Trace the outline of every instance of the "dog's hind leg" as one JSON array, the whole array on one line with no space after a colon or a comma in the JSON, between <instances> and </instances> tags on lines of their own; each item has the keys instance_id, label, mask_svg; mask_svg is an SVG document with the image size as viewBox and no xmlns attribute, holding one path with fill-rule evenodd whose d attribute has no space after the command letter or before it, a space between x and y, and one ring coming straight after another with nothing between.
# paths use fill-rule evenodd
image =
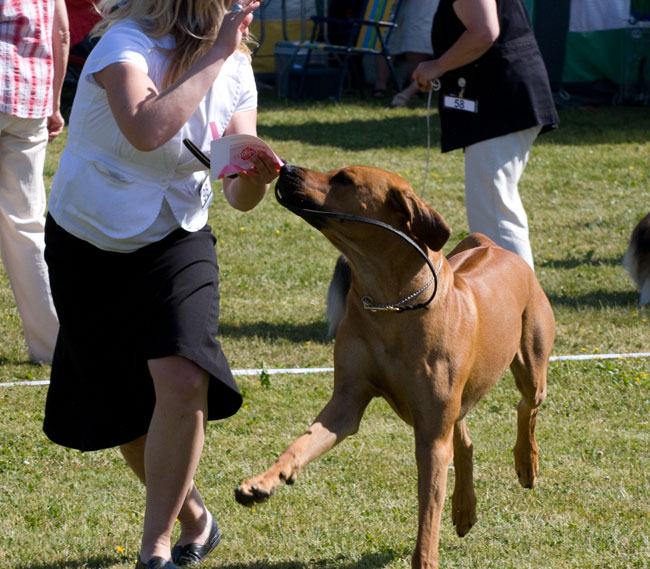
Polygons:
<instances>
[{"instance_id":1,"label":"dog's hind leg","mask_svg":"<svg viewBox=\"0 0 650 569\"><path fill-rule=\"evenodd\" d=\"M473 480L473 447L465 418L454 424L454 433L453 437L455 481L452 499L452 521L459 537L464 537L476 522L476 497Z\"/></svg>"},{"instance_id":2,"label":"dog's hind leg","mask_svg":"<svg viewBox=\"0 0 650 569\"><path fill-rule=\"evenodd\" d=\"M520 348L511 366L517 387L523 396L518 405L517 437L514 449L515 468L521 485L525 488L531 488L535 485L538 469L538 448L535 437L535 430L538 411L546 396L546 390L548 363L555 333L554 319L550 306L547 302L541 304L541 308L535 318L528 318L524 313L524 323Z\"/></svg>"}]
</instances>

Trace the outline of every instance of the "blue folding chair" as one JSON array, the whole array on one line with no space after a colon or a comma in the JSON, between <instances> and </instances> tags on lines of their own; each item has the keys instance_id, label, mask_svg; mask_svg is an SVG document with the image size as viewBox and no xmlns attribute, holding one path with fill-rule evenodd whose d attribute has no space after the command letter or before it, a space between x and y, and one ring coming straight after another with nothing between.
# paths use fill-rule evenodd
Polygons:
<instances>
[{"instance_id":1,"label":"blue folding chair","mask_svg":"<svg viewBox=\"0 0 650 569\"><path fill-rule=\"evenodd\" d=\"M334 56L338 61L338 83L335 99L340 102L350 66L351 56L356 55L373 55L383 57L387 64L393 82L397 90L401 87L393 64L388 45L392 31L397 27L397 19L403 0L367 0L362 11L362 16L358 18L342 19L325 16L312 16L313 25L311 39L306 42L295 42L295 55L301 54L304 58L298 96L302 96L314 59L314 51ZM334 28L348 31L338 35L339 42L333 43L328 40L328 29ZM359 81L360 90L363 96L363 81Z\"/></svg>"}]
</instances>

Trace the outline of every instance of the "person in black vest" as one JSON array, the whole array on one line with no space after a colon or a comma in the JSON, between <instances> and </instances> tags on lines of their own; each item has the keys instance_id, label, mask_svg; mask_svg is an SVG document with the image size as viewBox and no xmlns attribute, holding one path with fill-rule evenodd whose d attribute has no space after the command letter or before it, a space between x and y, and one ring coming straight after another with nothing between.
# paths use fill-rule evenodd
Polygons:
<instances>
[{"instance_id":1,"label":"person in black vest","mask_svg":"<svg viewBox=\"0 0 650 569\"><path fill-rule=\"evenodd\" d=\"M558 126L559 121L546 71L523 0L440 0L432 28L433 60L421 63L414 72L414 79L423 90L431 90L433 80L440 79L439 107L441 126L441 152L463 148L465 153L465 187L467 215L470 231L484 233L503 247L520 255L533 267L533 257L529 239L528 220L518 192L518 183L527 162L532 145L537 136Z\"/></svg>"}]
</instances>

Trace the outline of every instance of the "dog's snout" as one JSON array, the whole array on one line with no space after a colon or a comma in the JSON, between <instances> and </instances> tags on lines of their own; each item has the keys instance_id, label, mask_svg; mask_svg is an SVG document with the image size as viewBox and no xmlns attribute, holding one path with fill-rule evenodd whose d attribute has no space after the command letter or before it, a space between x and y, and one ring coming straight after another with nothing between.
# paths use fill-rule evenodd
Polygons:
<instances>
[{"instance_id":1,"label":"dog's snout","mask_svg":"<svg viewBox=\"0 0 650 569\"><path fill-rule=\"evenodd\" d=\"M276 197L280 203L286 204L286 200L290 199L300 187L302 178L300 174L302 169L296 166L286 163L281 167L275 188Z\"/></svg>"},{"instance_id":2,"label":"dog's snout","mask_svg":"<svg viewBox=\"0 0 650 569\"><path fill-rule=\"evenodd\" d=\"M302 183L303 175L302 176L304 170L300 167L289 164L284 164L281 169L279 177L276 186L284 195L292 193L301 187Z\"/></svg>"},{"instance_id":3,"label":"dog's snout","mask_svg":"<svg viewBox=\"0 0 650 569\"><path fill-rule=\"evenodd\" d=\"M282 175L286 175L290 174L294 171L296 167L288 163L286 163L281 167L280 174Z\"/></svg>"},{"instance_id":4,"label":"dog's snout","mask_svg":"<svg viewBox=\"0 0 650 569\"><path fill-rule=\"evenodd\" d=\"M297 214L302 216L310 223L314 225L314 220L306 216L307 210L319 209L320 200L315 198L320 195L317 189L313 187L315 173L308 169L286 163L281 169L275 188L275 192L276 198L280 204Z\"/></svg>"},{"instance_id":5,"label":"dog's snout","mask_svg":"<svg viewBox=\"0 0 650 569\"><path fill-rule=\"evenodd\" d=\"M286 163L281 167L280 174L280 178L290 178L299 177L302 170L303 169L299 167Z\"/></svg>"}]
</instances>

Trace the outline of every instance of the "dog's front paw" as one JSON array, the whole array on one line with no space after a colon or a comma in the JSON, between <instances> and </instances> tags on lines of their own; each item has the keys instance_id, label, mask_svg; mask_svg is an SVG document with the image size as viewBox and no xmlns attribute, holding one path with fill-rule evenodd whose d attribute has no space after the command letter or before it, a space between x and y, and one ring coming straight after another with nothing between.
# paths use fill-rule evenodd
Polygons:
<instances>
[{"instance_id":1,"label":"dog's front paw","mask_svg":"<svg viewBox=\"0 0 650 569\"><path fill-rule=\"evenodd\" d=\"M235 489L235 498L237 502L245 506L251 506L255 503L260 503L268 500L275 490L275 487L268 490L264 489L255 484L249 485L244 483Z\"/></svg>"},{"instance_id":2,"label":"dog's front paw","mask_svg":"<svg viewBox=\"0 0 650 569\"><path fill-rule=\"evenodd\" d=\"M248 506L268 500L278 486L283 482L290 485L294 483L298 475L299 469L292 464L291 457L285 453L277 460L275 464L264 473L241 483L239 487L235 489L235 499L241 504Z\"/></svg>"}]
</instances>

